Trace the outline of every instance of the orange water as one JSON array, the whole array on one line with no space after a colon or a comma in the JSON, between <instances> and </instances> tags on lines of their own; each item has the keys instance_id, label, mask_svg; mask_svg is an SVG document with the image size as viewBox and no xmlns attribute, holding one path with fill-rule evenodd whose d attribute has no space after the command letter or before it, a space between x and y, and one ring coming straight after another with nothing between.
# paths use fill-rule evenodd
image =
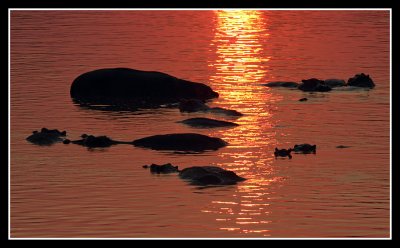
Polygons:
<instances>
[{"instance_id":1,"label":"orange water","mask_svg":"<svg viewBox=\"0 0 400 248\"><path fill-rule=\"evenodd\" d=\"M323 237L390 237L390 54L389 11L181 11L11 11L11 110L10 215L11 237L116 237L120 238L155 237L270 237L274 238ZM80 74L96 68L125 67L166 72L177 77L210 85L221 96L208 104L237 110L246 114L238 119L201 113L181 113L176 109L145 110L134 112L116 112L85 109L73 104L69 94L70 83ZM58 144L48 147L38 147L24 140L31 132L42 127L66 129L73 140L83 133L109 136L117 140L132 140L150 135L183 132L195 132L218 137L230 142L228 146L217 151L198 154L180 154L142 149L127 145L91 150L79 146ZM248 180L233 186L215 187L200 187L191 185L174 175L152 175L141 165L170 162L182 168L197 165L215 165L234 171ZM295 90L266 88L260 84L272 81L298 81L312 77L347 79L360 71L370 74L377 85L375 89L346 92L306 93ZM188 118L202 116L237 122L240 126L234 128L196 129L175 122ZM317 144L317 153L308 155L295 154L292 159L274 159L274 147L288 148L297 143ZM338 145L351 146L345 149L337 149ZM308 102L298 102L303 97L309 98Z\"/></svg>"}]
</instances>

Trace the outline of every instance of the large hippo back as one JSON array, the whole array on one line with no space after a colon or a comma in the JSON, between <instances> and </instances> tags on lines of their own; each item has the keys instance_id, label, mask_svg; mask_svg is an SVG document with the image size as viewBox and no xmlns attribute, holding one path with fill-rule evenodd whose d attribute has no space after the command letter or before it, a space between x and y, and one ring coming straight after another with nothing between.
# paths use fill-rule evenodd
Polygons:
<instances>
[{"instance_id":1,"label":"large hippo back","mask_svg":"<svg viewBox=\"0 0 400 248\"><path fill-rule=\"evenodd\" d=\"M158 72L143 71L125 68L114 68L112 69L101 69L85 73L77 77L72 83L70 93L72 98L79 99L92 98L90 97L101 98L144 98L148 99L150 98L161 99L178 100L182 98L207 99L218 97L218 93L214 92L210 87L201 83L197 83L179 79L164 73Z\"/></svg>"}]
</instances>

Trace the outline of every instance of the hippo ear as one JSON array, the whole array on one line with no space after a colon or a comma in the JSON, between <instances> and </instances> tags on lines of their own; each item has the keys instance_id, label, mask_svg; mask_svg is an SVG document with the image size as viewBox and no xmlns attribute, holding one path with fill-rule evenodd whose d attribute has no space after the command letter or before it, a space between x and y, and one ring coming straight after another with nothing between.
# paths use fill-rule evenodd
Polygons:
<instances>
[{"instance_id":1,"label":"hippo ear","mask_svg":"<svg viewBox=\"0 0 400 248\"><path fill-rule=\"evenodd\" d=\"M278 149L279 148L275 147L275 151L278 151Z\"/></svg>"}]
</instances>

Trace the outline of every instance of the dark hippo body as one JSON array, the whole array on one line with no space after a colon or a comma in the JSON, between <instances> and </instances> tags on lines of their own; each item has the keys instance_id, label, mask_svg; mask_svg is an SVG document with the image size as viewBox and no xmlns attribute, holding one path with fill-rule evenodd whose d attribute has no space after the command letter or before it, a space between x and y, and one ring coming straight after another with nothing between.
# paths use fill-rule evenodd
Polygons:
<instances>
[{"instance_id":1,"label":"dark hippo body","mask_svg":"<svg viewBox=\"0 0 400 248\"><path fill-rule=\"evenodd\" d=\"M176 173L179 172L178 167L179 166L173 166L172 164L168 163L166 164L160 165L154 164L148 165L144 165L143 168L150 168L150 171L151 173L162 174Z\"/></svg>"},{"instance_id":2,"label":"dark hippo body","mask_svg":"<svg viewBox=\"0 0 400 248\"><path fill-rule=\"evenodd\" d=\"M207 150L216 150L227 145L227 142L223 141L222 139L194 133L182 133L178 134L157 135L144 138L133 141L133 145L135 146L153 149L156 150L165 150L188 151L192 151L199 152Z\"/></svg>"},{"instance_id":3,"label":"dark hippo body","mask_svg":"<svg viewBox=\"0 0 400 248\"><path fill-rule=\"evenodd\" d=\"M369 88L373 88L375 87L375 83L373 81L370 77L370 76L363 73L359 74L357 74L353 77L348 79L347 85L350 86L362 87Z\"/></svg>"},{"instance_id":4,"label":"dark hippo body","mask_svg":"<svg viewBox=\"0 0 400 248\"><path fill-rule=\"evenodd\" d=\"M186 168L179 172L179 176L184 179L190 180L193 184L200 185L232 185L238 182L246 180L246 179L241 177L237 175L233 171L225 170L219 167L211 166L197 166L193 167Z\"/></svg>"},{"instance_id":5,"label":"dark hippo body","mask_svg":"<svg viewBox=\"0 0 400 248\"><path fill-rule=\"evenodd\" d=\"M80 145L91 148L102 147L109 147L113 145L120 144L133 144L132 142L116 141L106 136L97 136L82 134L82 139L78 140L71 141L69 140L64 140L63 144L67 144L71 143Z\"/></svg>"},{"instance_id":6,"label":"dark hippo body","mask_svg":"<svg viewBox=\"0 0 400 248\"><path fill-rule=\"evenodd\" d=\"M297 88L299 84L296 82L276 81L278 82L271 82L264 84L263 85L263 86L272 87L276 87L293 88Z\"/></svg>"},{"instance_id":7,"label":"dark hippo body","mask_svg":"<svg viewBox=\"0 0 400 248\"><path fill-rule=\"evenodd\" d=\"M310 78L312 79L302 80L302 84L299 85L298 88L299 89L303 91L310 92L324 92L331 91L331 87L325 85L323 80L321 80L314 78Z\"/></svg>"},{"instance_id":8,"label":"dark hippo body","mask_svg":"<svg viewBox=\"0 0 400 248\"><path fill-rule=\"evenodd\" d=\"M63 141L66 135L66 131L62 131L62 132L56 129L50 130L52 129L42 128L40 132L37 131L33 131L32 135L28 136L26 140L34 144L41 145L51 145L55 143Z\"/></svg>"},{"instance_id":9,"label":"dark hippo body","mask_svg":"<svg viewBox=\"0 0 400 248\"><path fill-rule=\"evenodd\" d=\"M205 118L191 118L178 122L194 127L205 128L224 127L231 127L238 126L238 124L231 122L217 120L213 119Z\"/></svg>"},{"instance_id":10,"label":"dark hippo body","mask_svg":"<svg viewBox=\"0 0 400 248\"><path fill-rule=\"evenodd\" d=\"M292 149L291 148L287 149L281 149L275 148L275 149L274 153L275 157L288 157L290 160L292 157L291 153Z\"/></svg>"},{"instance_id":11,"label":"dark hippo body","mask_svg":"<svg viewBox=\"0 0 400 248\"><path fill-rule=\"evenodd\" d=\"M204 100L218 97L218 93L214 92L210 87L204 84L192 82L174 77L164 73L151 71L143 71L126 68L113 68L111 69L101 69L88 72L81 75L76 78L71 85L70 94L72 98L80 102L87 103L122 104L126 103L131 106L146 107L155 107L162 104L178 102L181 99L195 99Z\"/></svg>"},{"instance_id":12,"label":"dark hippo body","mask_svg":"<svg viewBox=\"0 0 400 248\"><path fill-rule=\"evenodd\" d=\"M316 145L304 144L296 144L293 149L296 153L316 153Z\"/></svg>"}]
</instances>

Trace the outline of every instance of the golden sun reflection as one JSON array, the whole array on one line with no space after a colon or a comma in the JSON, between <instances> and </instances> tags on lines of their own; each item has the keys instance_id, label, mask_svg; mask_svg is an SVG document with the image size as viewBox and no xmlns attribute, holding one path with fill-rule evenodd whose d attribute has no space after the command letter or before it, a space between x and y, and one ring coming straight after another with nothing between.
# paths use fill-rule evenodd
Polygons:
<instances>
[{"instance_id":1,"label":"golden sun reflection","mask_svg":"<svg viewBox=\"0 0 400 248\"><path fill-rule=\"evenodd\" d=\"M245 115L232 120L239 124L239 126L229 130L210 131L210 135L220 137L229 142L229 147L217 154L225 161L217 165L234 171L249 180L237 185L231 199L213 200L206 211L218 214L216 221L226 224L219 229L230 231L263 236L269 236L268 231L270 207L268 200L270 196L269 185L276 183L280 183L283 179L275 176L272 164L274 159L271 147L276 144L274 125L271 110L277 107L274 103L280 100L279 96L272 93L268 88L261 86L268 76L268 61L272 58L267 55L265 48L268 43L267 17L263 11L233 10L215 11L215 34L210 46L215 57L209 61L208 65L213 73L209 80L212 88L219 93L220 97L212 102L215 106L237 110ZM219 116L232 122L228 117Z\"/></svg>"}]
</instances>

